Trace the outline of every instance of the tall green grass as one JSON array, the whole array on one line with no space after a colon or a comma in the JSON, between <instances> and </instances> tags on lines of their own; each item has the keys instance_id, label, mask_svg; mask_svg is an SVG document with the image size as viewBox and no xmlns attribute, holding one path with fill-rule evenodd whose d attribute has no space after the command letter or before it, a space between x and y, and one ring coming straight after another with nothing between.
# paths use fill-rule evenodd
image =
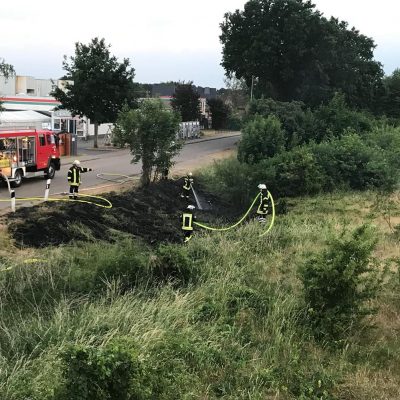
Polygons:
<instances>
[{"instance_id":1,"label":"tall green grass","mask_svg":"<svg viewBox=\"0 0 400 400\"><path fill-rule=\"evenodd\" d=\"M95 243L39 250L29 254L31 260L19 255L7 261L14 268L0 273L0 399L53 400L77 396L68 392L74 372L67 358L74 354L89 354L95 365L109 365L112 349L121 348L132 362L131 386L126 398L137 399L392 399L399 398L400 372L397 368L400 352L396 333L400 326L394 318L400 311L400 303L395 295L399 287L399 276L394 264L380 295L373 303L376 312L359 331L348 337L342 347L334 349L314 340L302 286L297 270L312 256L327 248L333 238L367 221L376 223L380 233L377 254L384 248L392 248L391 260L396 258L395 238L376 217L371 215L372 193L335 194L293 201L288 214L277 218L276 225L268 236L259 237L265 226L252 221L235 230L222 233L197 232L187 246L167 245L155 249L124 239L115 244Z\"/></svg>"}]
</instances>

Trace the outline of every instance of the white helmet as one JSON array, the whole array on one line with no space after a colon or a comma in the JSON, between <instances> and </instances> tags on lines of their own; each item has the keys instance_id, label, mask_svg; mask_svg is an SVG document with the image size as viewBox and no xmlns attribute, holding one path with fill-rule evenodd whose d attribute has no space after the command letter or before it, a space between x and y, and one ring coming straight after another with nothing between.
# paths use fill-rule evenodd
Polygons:
<instances>
[{"instance_id":1,"label":"white helmet","mask_svg":"<svg viewBox=\"0 0 400 400\"><path fill-rule=\"evenodd\" d=\"M188 204L187 209L192 210L196 209L195 208L195 206L191 205L189 205Z\"/></svg>"},{"instance_id":2,"label":"white helmet","mask_svg":"<svg viewBox=\"0 0 400 400\"><path fill-rule=\"evenodd\" d=\"M80 161L78 160L74 160L73 163L73 165L79 166L80 165Z\"/></svg>"},{"instance_id":3,"label":"white helmet","mask_svg":"<svg viewBox=\"0 0 400 400\"><path fill-rule=\"evenodd\" d=\"M258 187L260 190L264 190L267 189L266 185L264 184L259 184Z\"/></svg>"},{"instance_id":4,"label":"white helmet","mask_svg":"<svg viewBox=\"0 0 400 400\"><path fill-rule=\"evenodd\" d=\"M190 177L192 177L192 172L189 172L188 175Z\"/></svg>"}]
</instances>

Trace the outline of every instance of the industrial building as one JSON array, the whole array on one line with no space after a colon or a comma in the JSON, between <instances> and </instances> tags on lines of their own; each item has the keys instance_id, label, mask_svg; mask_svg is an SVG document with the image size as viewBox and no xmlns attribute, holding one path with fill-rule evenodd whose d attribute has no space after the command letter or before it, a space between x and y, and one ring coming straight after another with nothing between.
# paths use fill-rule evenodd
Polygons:
<instances>
[{"instance_id":1,"label":"industrial building","mask_svg":"<svg viewBox=\"0 0 400 400\"><path fill-rule=\"evenodd\" d=\"M90 123L90 119L75 117L67 110L56 110L60 103L49 94L57 87L62 89L71 81L63 80L39 79L28 76L21 76L17 75L6 78L0 74L0 99L2 103L2 107L4 111L0 113L0 125L4 127L19 126L17 127L27 126L39 129L45 128L60 132L62 131L76 134L80 137L85 138L94 135L94 125ZM150 96L161 99L168 107L175 92L175 83L161 83L148 85L151 87ZM207 99L216 97L216 89L207 87L195 87L195 91L196 89L200 96L200 111L204 118L208 119L207 104ZM99 126L99 135L107 135L110 131L111 124L103 124Z\"/></svg>"}]
</instances>

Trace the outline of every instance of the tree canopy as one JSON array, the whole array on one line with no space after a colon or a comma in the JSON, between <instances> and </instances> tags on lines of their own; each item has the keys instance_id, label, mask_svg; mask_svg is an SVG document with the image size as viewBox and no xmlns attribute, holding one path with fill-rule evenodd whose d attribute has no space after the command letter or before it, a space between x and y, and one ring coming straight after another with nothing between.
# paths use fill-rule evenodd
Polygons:
<instances>
[{"instance_id":1,"label":"tree canopy","mask_svg":"<svg viewBox=\"0 0 400 400\"><path fill-rule=\"evenodd\" d=\"M67 83L65 92L57 87L53 93L54 97L62 103L62 108L69 109L73 115L86 116L95 124L95 138L94 147L97 147L98 124L115 121L124 104L132 107L135 103L134 68L130 67L130 60L125 58L121 64L116 57L110 54L110 45L106 44L104 39L93 38L88 45L80 43L75 43L75 56L70 57L69 61L64 55L63 69L67 72L65 78L74 82Z\"/></svg>"},{"instance_id":2,"label":"tree canopy","mask_svg":"<svg viewBox=\"0 0 400 400\"><path fill-rule=\"evenodd\" d=\"M255 78L255 93L283 101L300 100L309 105L317 105L331 98L335 92L341 90L351 104L360 107L369 108L373 107L376 95L382 90L382 78L383 74L381 64L373 60L374 41L358 32L355 28L349 29L347 23L334 18L326 19L309 0L249 0L245 5L244 10L226 14L221 25L222 32L220 39L223 45L223 57L222 64L228 76L234 75L239 79L244 78L248 87L251 87L252 78Z\"/></svg>"},{"instance_id":3,"label":"tree canopy","mask_svg":"<svg viewBox=\"0 0 400 400\"><path fill-rule=\"evenodd\" d=\"M383 107L383 111L390 117L395 118L400 118L400 69L396 69L391 75L384 78L385 96Z\"/></svg>"},{"instance_id":4,"label":"tree canopy","mask_svg":"<svg viewBox=\"0 0 400 400\"><path fill-rule=\"evenodd\" d=\"M200 105L199 100L200 96L193 86L193 82L186 83L181 83L177 84L171 103L173 109L180 114L183 122L199 120L200 116Z\"/></svg>"},{"instance_id":5,"label":"tree canopy","mask_svg":"<svg viewBox=\"0 0 400 400\"><path fill-rule=\"evenodd\" d=\"M14 67L10 64L6 63L4 59L0 58L0 75L2 75L4 76L6 80L11 76L15 74L15 72ZM3 110L2 103L0 100L0 111L2 111Z\"/></svg>"},{"instance_id":6,"label":"tree canopy","mask_svg":"<svg viewBox=\"0 0 400 400\"><path fill-rule=\"evenodd\" d=\"M160 100L146 99L141 102L138 109L130 109L126 107L120 112L114 130L114 143L120 145L128 144L133 156L132 162L135 163L142 161L142 172L141 183L145 186L149 184L152 176L165 169L169 169L173 163L172 159L179 151L182 144L175 139L179 128L180 117L177 113L166 110Z\"/></svg>"},{"instance_id":7,"label":"tree canopy","mask_svg":"<svg viewBox=\"0 0 400 400\"><path fill-rule=\"evenodd\" d=\"M225 103L231 107L233 112L241 111L242 112L244 111L249 101L248 88L244 79L243 78L239 80L234 76L224 78L225 88L218 89L218 95Z\"/></svg>"},{"instance_id":8,"label":"tree canopy","mask_svg":"<svg viewBox=\"0 0 400 400\"><path fill-rule=\"evenodd\" d=\"M15 72L14 67L10 64L6 63L4 59L0 58L0 75L2 75L7 79L11 76L15 74Z\"/></svg>"}]
</instances>

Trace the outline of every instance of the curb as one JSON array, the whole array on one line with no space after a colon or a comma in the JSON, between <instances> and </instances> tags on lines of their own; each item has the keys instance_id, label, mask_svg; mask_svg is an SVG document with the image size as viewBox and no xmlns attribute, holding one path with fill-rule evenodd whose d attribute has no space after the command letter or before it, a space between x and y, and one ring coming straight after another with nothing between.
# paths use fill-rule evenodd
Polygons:
<instances>
[{"instance_id":1,"label":"curb","mask_svg":"<svg viewBox=\"0 0 400 400\"><path fill-rule=\"evenodd\" d=\"M184 141L184 145L194 144L197 143L209 141L222 139L232 137L237 137L241 136L241 132L237 133L231 134L228 134L219 136L209 137L194 139L187 139ZM81 149L82 151L99 152L117 152L122 150L126 150L126 148L110 147L112 148L94 148L90 147L88 148L86 147Z\"/></svg>"},{"instance_id":2,"label":"curb","mask_svg":"<svg viewBox=\"0 0 400 400\"><path fill-rule=\"evenodd\" d=\"M86 154L78 154L78 155L71 157L68 156L68 157L61 158L61 162L68 163L66 164L71 163L76 159L80 159L80 161L85 162L95 160L97 160L101 158L100 155L97 157L90 156ZM91 157L89 158L84 158L86 157Z\"/></svg>"},{"instance_id":3,"label":"curb","mask_svg":"<svg viewBox=\"0 0 400 400\"><path fill-rule=\"evenodd\" d=\"M189 141L185 141L184 145L190 144L194 144L196 143L209 141L222 139L232 137L237 137L241 136L241 133L236 133L238 134L233 134L222 136L215 137L211 137L200 139L194 139Z\"/></svg>"},{"instance_id":4,"label":"curb","mask_svg":"<svg viewBox=\"0 0 400 400\"><path fill-rule=\"evenodd\" d=\"M120 150L124 150L123 149L111 147L112 148L96 148L90 147L88 148L82 148L82 150L87 151L94 151L107 152L111 152Z\"/></svg>"}]
</instances>

